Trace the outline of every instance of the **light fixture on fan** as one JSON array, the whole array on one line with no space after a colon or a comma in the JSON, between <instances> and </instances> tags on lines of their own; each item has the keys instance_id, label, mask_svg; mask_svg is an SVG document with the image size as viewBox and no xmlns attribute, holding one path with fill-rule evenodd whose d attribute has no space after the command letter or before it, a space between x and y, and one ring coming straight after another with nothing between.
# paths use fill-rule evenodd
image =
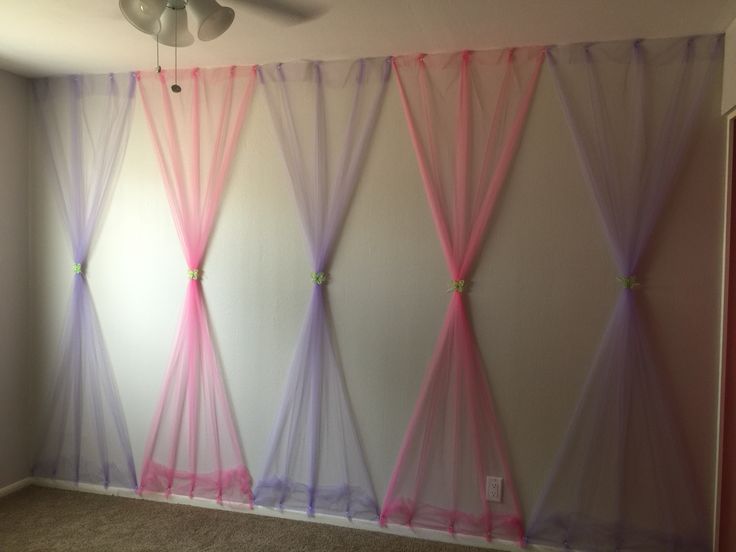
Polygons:
<instances>
[{"instance_id":1,"label":"light fixture on fan","mask_svg":"<svg viewBox=\"0 0 736 552\"><path fill-rule=\"evenodd\" d=\"M184 47L194 44L194 38L188 27L188 16L191 15L195 22L197 33L197 38L202 41L209 41L223 34L232 24L235 13L231 8L222 6L215 0L119 0L119 7L124 16L134 27L147 34L157 36L160 43L170 46Z\"/></svg>"},{"instance_id":2,"label":"light fixture on fan","mask_svg":"<svg viewBox=\"0 0 736 552\"><path fill-rule=\"evenodd\" d=\"M125 18L137 29L147 34L155 35L157 46L157 71L161 70L158 61L158 43L175 47L175 81L171 88L173 92L178 93L182 90L178 83L178 48L193 45L194 39L188 28L188 11L193 17L197 26L197 37L203 41L209 41L219 36L229 28L234 18L234 11L230 8L221 6L216 0L119 0L119 7Z\"/></svg>"}]
</instances>

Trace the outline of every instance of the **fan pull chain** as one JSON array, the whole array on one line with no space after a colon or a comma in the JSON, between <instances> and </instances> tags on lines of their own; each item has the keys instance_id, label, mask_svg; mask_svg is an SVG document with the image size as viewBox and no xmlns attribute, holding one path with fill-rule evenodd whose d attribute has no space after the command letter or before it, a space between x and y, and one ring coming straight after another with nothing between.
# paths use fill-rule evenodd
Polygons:
<instances>
[{"instance_id":1,"label":"fan pull chain","mask_svg":"<svg viewBox=\"0 0 736 552\"><path fill-rule=\"evenodd\" d=\"M159 52L159 48L160 44L159 41L160 27L159 30L156 34L156 71L157 73L161 73L160 57Z\"/></svg>"},{"instance_id":2,"label":"fan pull chain","mask_svg":"<svg viewBox=\"0 0 736 552\"><path fill-rule=\"evenodd\" d=\"M175 7L175 35L174 39L175 45L174 44L175 52L175 74L174 83L171 87L171 90L175 93L181 92L181 88L178 84L178 11Z\"/></svg>"}]
</instances>

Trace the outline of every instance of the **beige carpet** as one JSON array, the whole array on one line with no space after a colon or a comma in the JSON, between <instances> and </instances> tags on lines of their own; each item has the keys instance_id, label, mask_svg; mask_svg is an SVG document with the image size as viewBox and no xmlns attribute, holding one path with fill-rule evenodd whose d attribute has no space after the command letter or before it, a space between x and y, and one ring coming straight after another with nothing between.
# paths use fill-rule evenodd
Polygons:
<instances>
[{"instance_id":1,"label":"beige carpet","mask_svg":"<svg viewBox=\"0 0 736 552\"><path fill-rule=\"evenodd\" d=\"M32 551L43 552L71 551L140 552L144 551L209 552L219 551L276 552L300 551L329 552L355 551L360 552L392 551L401 552L481 552L479 548L437 543L374 532L186 506L36 487L28 488L0 499L0 552Z\"/></svg>"}]
</instances>

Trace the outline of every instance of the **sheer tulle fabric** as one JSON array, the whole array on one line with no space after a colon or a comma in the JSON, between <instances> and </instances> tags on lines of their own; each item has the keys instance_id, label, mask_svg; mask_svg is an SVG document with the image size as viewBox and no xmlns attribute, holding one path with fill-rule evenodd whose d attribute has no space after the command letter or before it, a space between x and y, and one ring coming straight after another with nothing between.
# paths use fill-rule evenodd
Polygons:
<instances>
[{"instance_id":1,"label":"sheer tulle fabric","mask_svg":"<svg viewBox=\"0 0 736 552\"><path fill-rule=\"evenodd\" d=\"M139 88L172 214L183 249L189 273L184 305L176 341L146 446L139 490L195 496L236 502L251 501L251 477L245 465L239 438L209 327L208 317L201 284L202 266L235 149L250 102L255 81L255 68L234 67L189 71L178 79L183 91L174 95L170 90L171 76L168 72L139 74ZM183 266L182 277L188 275Z\"/></svg>"},{"instance_id":2,"label":"sheer tulle fabric","mask_svg":"<svg viewBox=\"0 0 736 552\"><path fill-rule=\"evenodd\" d=\"M353 194L381 104L391 67L389 60L373 59L347 63L304 62L262 67L259 71L291 180L310 252L313 272L327 275L333 251ZM310 303L291 367L285 392L273 432L264 474L256 489L256 504L274 507L305 509L309 515L319 512L374 519L378 513L377 503L354 422L340 362L335 346L331 319L326 300L325 282L315 282Z\"/></svg>"},{"instance_id":3,"label":"sheer tulle fabric","mask_svg":"<svg viewBox=\"0 0 736 552\"><path fill-rule=\"evenodd\" d=\"M544 54L540 48L524 49L396 58L394 62L406 117L435 225L452 279L461 287L453 292L443 326L389 484L381 515L382 524L391 522L495 538L520 539L523 533L519 503L482 361L462 293L461 281L468 282L490 219L516 151L536 85ZM489 503L485 497L486 475L504 477L504 494L501 503Z\"/></svg>"},{"instance_id":4,"label":"sheer tulle fabric","mask_svg":"<svg viewBox=\"0 0 736 552\"><path fill-rule=\"evenodd\" d=\"M720 36L702 38L601 44L550 49L548 57L565 115L574 137L585 179L593 191L623 285L564 441L533 514L529 529L529 541L586 550L710 550L707 513L681 437L681 432L649 340L638 295L647 292L646 279L639 273L640 261L680 168L705 91L716 83L712 78L722 48Z\"/></svg>"},{"instance_id":5,"label":"sheer tulle fabric","mask_svg":"<svg viewBox=\"0 0 736 552\"><path fill-rule=\"evenodd\" d=\"M65 228L71 240L73 259L68 269L74 280L59 352L59 367L48 408L42 419L45 426L33 470L34 475L71 481L133 488L137 485L135 468L126 425L111 365L84 271L114 185L127 140L135 87L134 74L78 76L33 81L33 90L54 174L54 179Z\"/></svg>"}]
</instances>

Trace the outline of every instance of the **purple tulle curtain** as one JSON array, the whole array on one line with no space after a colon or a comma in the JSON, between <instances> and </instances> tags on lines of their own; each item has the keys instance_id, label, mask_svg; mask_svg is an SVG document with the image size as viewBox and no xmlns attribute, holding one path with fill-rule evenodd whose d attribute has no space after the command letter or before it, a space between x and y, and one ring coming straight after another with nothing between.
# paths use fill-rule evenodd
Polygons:
<instances>
[{"instance_id":1,"label":"purple tulle curtain","mask_svg":"<svg viewBox=\"0 0 736 552\"><path fill-rule=\"evenodd\" d=\"M182 71L179 81L182 91L176 95L170 89L173 75L166 71L139 74L139 89L172 215L184 253L187 270L182 269L182 279L188 278L183 310L173 351L145 449L139 490L212 498L218 501L252 502L251 477L244 460L241 445L210 329L202 285L204 259L244 120L250 105L256 74L252 66Z\"/></svg>"},{"instance_id":2,"label":"purple tulle curtain","mask_svg":"<svg viewBox=\"0 0 736 552\"><path fill-rule=\"evenodd\" d=\"M111 74L96 76L74 76L33 81L32 86L38 116L44 133L58 201L72 248L72 261L67 269L74 277L59 353L59 367L48 408L41 421L44 426L33 470L35 476L130 488L136 488L136 473L127 428L110 361L86 277L88 260L116 181L119 167L127 142L135 85L134 74Z\"/></svg>"},{"instance_id":3,"label":"purple tulle curtain","mask_svg":"<svg viewBox=\"0 0 736 552\"><path fill-rule=\"evenodd\" d=\"M647 292L647 277L641 273L641 262L660 214L681 167L703 99L716 83L714 77L722 55L721 36L626 42L551 48L547 55L563 109L574 138L585 179L593 193L612 250L622 287L564 440L532 516L528 534L531 542L589 550L710 550L710 533L706 508L681 437L681 429L648 336L641 299Z\"/></svg>"},{"instance_id":4,"label":"purple tulle curtain","mask_svg":"<svg viewBox=\"0 0 736 552\"><path fill-rule=\"evenodd\" d=\"M313 290L273 432L263 476L256 489L256 504L273 507L305 509L310 516L317 512L365 518L377 518L377 503L355 426L334 337L326 296L331 258L353 195L381 105L391 68L389 59L363 59L356 62L304 62L265 66L258 69L284 156L311 256Z\"/></svg>"},{"instance_id":5,"label":"purple tulle curtain","mask_svg":"<svg viewBox=\"0 0 736 552\"><path fill-rule=\"evenodd\" d=\"M544 57L542 48L399 57L394 62L405 114L429 204L451 278L449 307L388 487L381 514L381 524L396 523L501 539L521 540L523 533L521 513L502 434L464 296L469 289L470 279L492 215L519 144ZM497 503L486 500L486 476L502 477L502 495Z\"/></svg>"}]
</instances>

